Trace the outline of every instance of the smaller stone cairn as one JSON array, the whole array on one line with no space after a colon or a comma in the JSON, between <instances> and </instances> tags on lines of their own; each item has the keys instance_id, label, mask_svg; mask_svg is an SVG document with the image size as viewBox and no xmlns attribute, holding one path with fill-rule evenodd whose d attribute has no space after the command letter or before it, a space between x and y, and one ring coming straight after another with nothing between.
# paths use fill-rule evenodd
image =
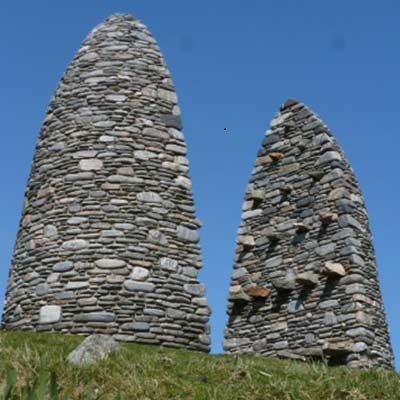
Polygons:
<instances>
[{"instance_id":1,"label":"smaller stone cairn","mask_svg":"<svg viewBox=\"0 0 400 400\"><path fill-rule=\"evenodd\" d=\"M303 104L289 99L271 123L258 154L246 192L241 223L238 231L237 246L229 296L228 314L229 318L225 332L224 350L228 353L251 353L300 359L326 359L330 364L357 367L380 366L393 369L393 357L383 303L379 286L375 259L365 204L353 172L341 148L322 121Z\"/></svg>"}]
</instances>

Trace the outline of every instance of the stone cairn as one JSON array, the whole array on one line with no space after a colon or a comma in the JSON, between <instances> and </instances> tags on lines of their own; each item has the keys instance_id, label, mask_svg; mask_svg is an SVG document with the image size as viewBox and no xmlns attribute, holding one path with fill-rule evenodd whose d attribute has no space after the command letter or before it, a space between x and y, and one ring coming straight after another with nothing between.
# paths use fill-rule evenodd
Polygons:
<instances>
[{"instance_id":1,"label":"stone cairn","mask_svg":"<svg viewBox=\"0 0 400 400\"><path fill-rule=\"evenodd\" d=\"M229 353L256 353L268 356L278 356L299 359L322 359L332 365L347 365L353 367L380 366L393 369L393 357L378 279L366 208L353 172L341 148L321 120L303 104L290 99L282 107L280 112L272 121L259 151L245 197L241 224L238 231L234 270L231 281L228 310L229 318L225 332L224 350Z\"/></svg>"},{"instance_id":2,"label":"stone cairn","mask_svg":"<svg viewBox=\"0 0 400 400\"><path fill-rule=\"evenodd\" d=\"M196 219L179 109L172 81L156 42L142 23L127 15L113 15L91 32L69 66L52 99L42 127L25 196L25 201L8 283L2 326L7 330L55 331L87 335L95 333L109 334L122 341L131 341L192 349L208 352L210 343L208 322L210 311L204 296L205 288L197 279L201 263L198 229L202 223Z\"/></svg>"}]
</instances>

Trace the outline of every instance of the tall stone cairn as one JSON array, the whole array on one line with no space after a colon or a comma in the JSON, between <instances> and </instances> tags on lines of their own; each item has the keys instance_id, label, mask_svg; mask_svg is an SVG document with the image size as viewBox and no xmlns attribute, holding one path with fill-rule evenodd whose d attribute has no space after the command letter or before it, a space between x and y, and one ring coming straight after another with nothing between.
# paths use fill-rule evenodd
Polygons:
<instances>
[{"instance_id":1,"label":"tall stone cairn","mask_svg":"<svg viewBox=\"0 0 400 400\"><path fill-rule=\"evenodd\" d=\"M186 348L208 352L210 343L208 322L210 313L205 297L205 289L197 277L201 264L198 229L202 223L196 219L185 145L177 99L169 73L156 42L142 23L128 15L113 15L93 30L83 43L64 75L52 99L42 127L26 192L24 206L8 283L3 319L4 329L11 330L56 331L84 335L99 333L114 335L117 340L147 343Z\"/></svg>"},{"instance_id":2,"label":"tall stone cairn","mask_svg":"<svg viewBox=\"0 0 400 400\"><path fill-rule=\"evenodd\" d=\"M246 192L241 223L238 232L234 269L230 285L228 312L229 318L225 332L224 350L229 353L251 353L300 359L323 359L332 365L347 365L353 367L380 366L393 369L393 357L378 279L366 208L354 174L341 148L321 120L303 104L289 99L271 123L258 154Z\"/></svg>"}]
</instances>

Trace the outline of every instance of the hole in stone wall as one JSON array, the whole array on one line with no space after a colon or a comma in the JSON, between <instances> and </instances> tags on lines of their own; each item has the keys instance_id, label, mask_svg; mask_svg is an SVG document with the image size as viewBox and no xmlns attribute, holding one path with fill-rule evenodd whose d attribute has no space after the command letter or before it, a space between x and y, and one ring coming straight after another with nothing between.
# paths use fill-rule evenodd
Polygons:
<instances>
[{"instance_id":1,"label":"hole in stone wall","mask_svg":"<svg viewBox=\"0 0 400 400\"><path fill-rule=\"evenodd\" d=\"M297 232L294 237L292 241L292 244L295 245L302 243L306 238L307 234L306 232Z\"/></svg>"},{"instance_id":2,"label":"hole in stone wall","mask_svg":"<svg viewBox=\"0 0 400 400\"><path fill-rule=\"evenodd\" d=\"M265 300L257 299L252 302L252 307L249 313L249 316L253 315L258 313L259 309L265 305Z\"/></svg>"},{"instance_id":3,"label":"hole in stone wall","mask_svg":"<svg viewBox=\"0 0 400 400\"><path fill-rule=\"evenodd\" d=\"M263 200L258 198L254 198L253 201L252 208L253 210L256 209L260 208L262 204Z\"/></svg>"},{"instance_id":4,"label":"hole in stone wall","mask_svg":"<svg viewBox=\"0 0 400 400\"><path fill-rule=\"evenodd\" d=\"M340 354L337 354L327 357L327 365L330 366L339 366L346 365L347 362L346 361L348 353L344 353Z\"/></svg>"},{"instance_id":5,"label":"hole in stone wall","mask_svg":"<svg viewBox=\"0 0 400 400\"><path fill-rule=\"evenodd\" d=\"M236 316L241 315L247 303L243 301L244 302L237 301L239 302L235 302L232 308L232 311L230 316L229 319L230 322L234 321Z\"/></svg>"},{"instance_id":6,"label":"hole in stone wall","mask_svg":"<svg viewBox=\"0 0 400 400\"><path fill-rule=\"evenodd\" d=\"M320 228L318 232L318 238L321 238L321 236L325 235L327 231L328 227L328 225L321 224Z\"/></svg>"},{"instance_id":7,"label":"hole in stone wall","mask_svg":"<svg viewBox=\"0 0 400 400\"><path fill-rule=\"evenodd\" d=\"M298 301L304 304L309 296L312 290L312 287L303 287L300 292L299 294Z\"/></svg>"},{"instance_id":8,"label":"hole in stone wall","mask_svg":"<svg viewBox=\"0 0 400 400\"><path fill-rule=\"evenodd\" d=\"M273 299L272 304L271 312L279 312L281 308L284 304L288 302L290 294L290 291L284 290L280 290L277 292L277 296Z\"/></svg>"}]
</instances>

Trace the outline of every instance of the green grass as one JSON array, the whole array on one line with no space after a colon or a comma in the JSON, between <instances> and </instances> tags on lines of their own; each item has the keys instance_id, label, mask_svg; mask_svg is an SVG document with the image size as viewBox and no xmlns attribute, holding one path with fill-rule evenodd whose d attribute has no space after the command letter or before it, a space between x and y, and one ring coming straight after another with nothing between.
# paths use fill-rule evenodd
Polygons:
<instances>
[{"instance_id":1,"label":"green grass","mask_svg":"<svg viewBox=\"0 0 400 400\"><path fill-rule=\"evenodd\" d=\"M0 399L33 399L37 400L92 399L166 400L170 399L201 400L307 400L350 399L365 400L400 399L400 377L396 373L379 369L371 370L357 370L291 361L248 356L208 355L188 351L134 344L125 344L116 353L92 366L80 368L66 364L65 358L84 338L58 334L14 332L0 332Z\"/></svg>"}]
</instances>

